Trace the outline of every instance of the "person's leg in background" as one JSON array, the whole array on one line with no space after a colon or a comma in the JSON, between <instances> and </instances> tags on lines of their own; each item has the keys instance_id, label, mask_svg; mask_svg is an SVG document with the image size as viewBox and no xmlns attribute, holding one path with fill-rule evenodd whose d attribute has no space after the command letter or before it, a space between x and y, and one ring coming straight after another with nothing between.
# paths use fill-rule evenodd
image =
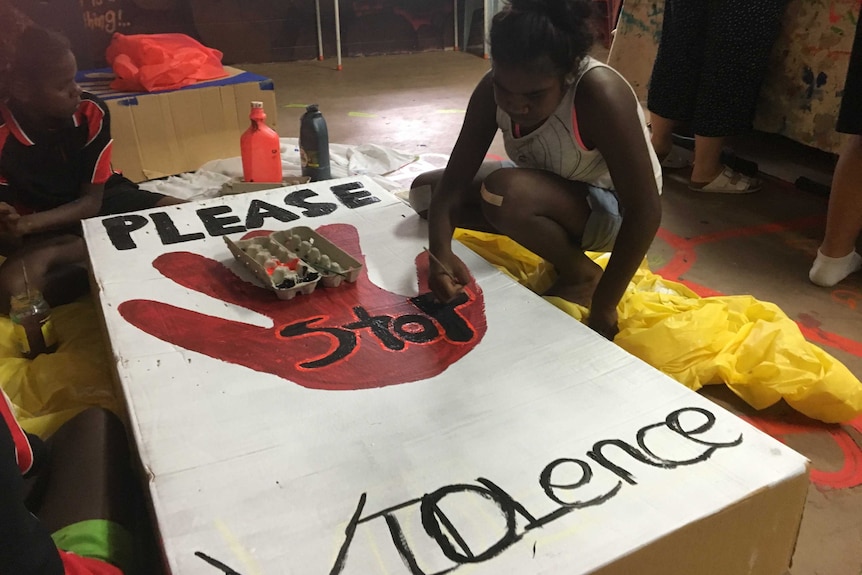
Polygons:
<instances>
[{"instance_id":1,"label":"person's leg in background","mask_svg":"<svg viewBox=\"0 0 862 575\"><path fill-rule=\"evenodd\" d=\"M850 274L862 269L862 257L855 249L862 233L862 27L857 24L836 130L849 135L841 150L833 177L828 206L825 236L809 274L809 279L815 284L831 288Z\"/></svg>"},{"instance_id":2,"label":"person's leg in background","mask_svg":"<svg viewBox=\"0 0 862 575\"><path fill-rule=\"evenodd\" d=\"M850 274L862 269L862 257L854 248L862 230L862 135L855 134L850 136L842 149L834 172L828 206L825 237L809 274L809 278L813 283L826 287L832 287Z\"/></svg>"},{"instance_id":3,"label":"person's leg in background","mask_svg":"<svg viewBox=\"0 0 862 575\"><path fill-rule=\"evenodd\" d=\"M707 3L703 0L666 0L661 37L649 85L648 102L652 135L651 139L657 155L661 161L671 152L673 144L673 132L677 125L691 120L699 88L701 67L705 47L704 43L707 19Z\"/></svg>"},{"instance_id":4,"label":"person's leg in background","mask_svg":"<svg viewBox=\"0 0 862 575\"><path fill-rule=\"evenodd\" d=\"M760 188L757 181L728 171L720 159L725 138L750 131L762 83L765 76L773 46L780 31L787 0L765 0L759 3L746 0L721 0L716 2L704 2L709 8L705 48L697 96L692 119L692 129L695 135L694 165L691 176L691 189L700 189L714 182L716 187L705 191L747 192ZM717 178L722 178L720 186Z\"/></svg>"}]
</instances>

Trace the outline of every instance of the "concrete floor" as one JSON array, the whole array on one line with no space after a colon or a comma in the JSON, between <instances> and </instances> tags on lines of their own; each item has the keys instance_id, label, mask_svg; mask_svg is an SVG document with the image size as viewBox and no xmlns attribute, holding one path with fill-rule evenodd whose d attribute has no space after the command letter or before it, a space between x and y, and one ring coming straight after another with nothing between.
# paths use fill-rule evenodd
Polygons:
<instances>
[{"instance_id":1,"label":"concrete floor","mask_svg":"<svg viewBox=\"0 0 862 575\"><path fill-rule=\"evenodd\" d=\"M823 155L782 142L780 138L768 138L765 146L750 139L739 142L739 148L768 171L767 184L759 193L743 196L704 195L687 191L687 169L665 174L662 228L648 255L651 269L673 280L683 281L701 295L749 295L776 304L800 325L805 336L846 365L858 378L862 375L862 274L856 274L832 289L819 288L808 282L807 274L823 232L827 200L823 196L795 189L788 174L795 170L818 174L828 182L830 165L824 168ZM345 144L376 143L408 152L449 154L456 139L470 93L489 63L474 55L456 52L429 52L414 54L345 59L343 71L337 72L333 60L241 65L237 66L273 78L277 92L279 134L284 137L298 137L299 120L305 104L318 102L328 122L331 142ZM862 571L862 445L862 418L843 426L821 424L796 414L784 404L756 413L720 386L711 386L703 392L812 459L812 484L791 575L859 575ZM493 143L490 153L505 156L500 138ZM688 249L683 263L673 257Z\"/></svg>"}]
</instances>

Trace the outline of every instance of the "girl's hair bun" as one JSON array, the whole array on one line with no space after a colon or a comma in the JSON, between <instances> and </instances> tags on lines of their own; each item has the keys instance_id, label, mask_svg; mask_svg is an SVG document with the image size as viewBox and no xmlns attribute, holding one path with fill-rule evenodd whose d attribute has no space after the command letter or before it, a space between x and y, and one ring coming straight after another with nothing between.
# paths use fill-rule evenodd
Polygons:
<instances>
[{"instance_id":1,"label":"girl's hair bun","mask_svg":"<svg viewBox=\"0 0 862 575\"><path fill-rule=\"evenodd\" d=\"M502 10L494 16L491 32L491 55L494 60L511 64L528 65L544 58L549 59L556 73L564 74L589 53L593 43L593 27L594 5L591 0L509 0Z\"/></svg>"}]
</instances>

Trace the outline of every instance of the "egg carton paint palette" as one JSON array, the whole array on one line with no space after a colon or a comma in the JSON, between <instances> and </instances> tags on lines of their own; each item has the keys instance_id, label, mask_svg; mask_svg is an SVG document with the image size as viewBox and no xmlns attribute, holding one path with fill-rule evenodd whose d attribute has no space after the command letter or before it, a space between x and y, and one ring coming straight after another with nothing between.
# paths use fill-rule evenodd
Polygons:
<instances>
[{"instance_id":1,"label":"egg carton paint palette","mask_svg":"<svg viewBox=\"0 0 862 575\"><path fill-rule=\"evenodd\" d=\"M299 294L307 295L313 292L319 283L325 287L338 287L344 282L355 282L361 270L362 264L337 246L310 228L299 226L260 237L234 241L225 235L224 240L234 257L246 267L269 289L275 292L278 298L288 300Z\"/></svg>"}]
</instances>

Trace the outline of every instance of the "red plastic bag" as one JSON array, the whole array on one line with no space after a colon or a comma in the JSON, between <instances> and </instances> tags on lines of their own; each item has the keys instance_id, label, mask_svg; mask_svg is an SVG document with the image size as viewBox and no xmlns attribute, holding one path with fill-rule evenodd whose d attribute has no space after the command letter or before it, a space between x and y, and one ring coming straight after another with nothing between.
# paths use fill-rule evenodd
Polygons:
<instances>
[{"instance_id":1,"label":"red plastic bag","mask_svg":"<svg viewBox=\"0 0 862 575\"><path fill-rule=\"evenodd\" d=\"M120 91L153 91L177 89L201 81L210 80L227 76L221 61L223 54L218 50L206 47L187 35L176 33L125 35L115 32L106 51L106 58L114 71L116 78L111 84L111 88Z\"/></svg>"}]
</instances>

